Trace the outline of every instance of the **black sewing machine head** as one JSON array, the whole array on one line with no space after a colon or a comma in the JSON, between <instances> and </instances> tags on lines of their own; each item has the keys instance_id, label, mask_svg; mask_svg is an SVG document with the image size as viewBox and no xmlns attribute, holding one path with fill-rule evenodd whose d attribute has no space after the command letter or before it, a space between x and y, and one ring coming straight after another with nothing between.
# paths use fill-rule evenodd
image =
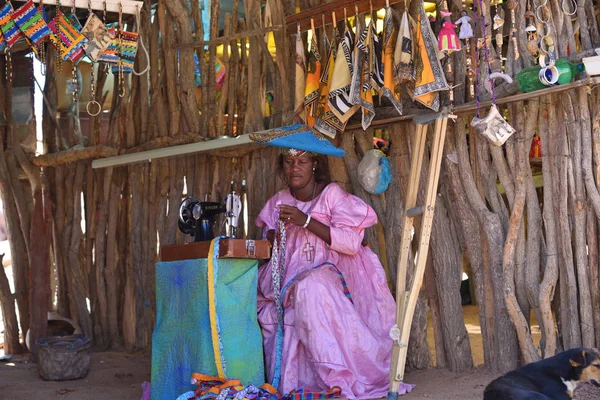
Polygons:
<instances>
[{"instance_id":1,"label":"black sewing machine head","mask_svg":"<svg viewBox=\"0 0 600 400\"><path fill-rule=\"evenodd\" d=\"M181 232L193 236L195 242L212 240L214 236L213 230L216 219L218 215L226 212L226 205L216 202L201 201L192 197L188 197L182 201L179 210L179 215L178 226Z\"/></svg>"}]
</instances>

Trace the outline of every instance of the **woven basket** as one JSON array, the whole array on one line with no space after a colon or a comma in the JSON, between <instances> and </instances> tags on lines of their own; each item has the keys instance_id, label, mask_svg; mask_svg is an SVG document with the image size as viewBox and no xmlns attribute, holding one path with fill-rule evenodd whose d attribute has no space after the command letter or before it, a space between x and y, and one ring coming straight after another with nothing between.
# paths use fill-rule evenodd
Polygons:
<instances>
[{"instance_id":1,"label":"woven basket","mask_svg":"<svg viewBox=\"0 0 600 400\"><path fill-rule=\"evenodd\" d=\"M79 379L84 377L89 373L91 362L91 354L90 339L85 335L74 335L70 336L61 336L42 338L36 341L37 347L38 371L42 379L52 381L57 381Z\"/></svg>"}]
</instances>

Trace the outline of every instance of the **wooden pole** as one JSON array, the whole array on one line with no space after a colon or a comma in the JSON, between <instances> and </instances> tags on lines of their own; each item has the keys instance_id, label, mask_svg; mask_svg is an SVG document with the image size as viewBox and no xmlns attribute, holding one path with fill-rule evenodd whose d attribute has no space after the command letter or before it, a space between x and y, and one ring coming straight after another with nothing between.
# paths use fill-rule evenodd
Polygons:
<instances>
[{"instance_id":1,"label":"wooden pole","mask_svg":"<svg viewBox=\"0 0 600 400\"><path fill-rule=\"evenodd\" d=\"M426 192L425 204L420 209L423 213L420 232L414 278L410 291L405 291L408 255L410 248L410 236L412 232L413 220L418 213L419 208L415 207L418 190L419 178L425 147L427 128L426 124L418 124L414 142L411 164L411 177L405 204L405 212L398 267L396 295L397 307L396 320L399 331L394 341L390 370L390 389L388 395L388 400L397 399L399 386L403 380L411 325L419 292L423 281L431 232L445 136L448 116L441 113L435 120L435 126Z\"/></svg>"}]
</instances>

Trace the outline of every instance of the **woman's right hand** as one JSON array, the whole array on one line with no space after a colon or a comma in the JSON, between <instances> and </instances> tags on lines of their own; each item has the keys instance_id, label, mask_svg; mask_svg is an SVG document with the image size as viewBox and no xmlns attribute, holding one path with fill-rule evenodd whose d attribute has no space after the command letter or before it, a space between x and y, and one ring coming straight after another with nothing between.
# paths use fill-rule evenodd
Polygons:
<instances>
[{"instance_id":1,"label":"woman's right hand","mask_svg":"<svg viewBox=\"0 0 600 400\"><path fill-rule=\"evenodd\" d=\"M275 238L275 229L274 231L273 229L268 231L266 237L269 242L270 242L272 246Z\"/></svg>"}]
</instances>

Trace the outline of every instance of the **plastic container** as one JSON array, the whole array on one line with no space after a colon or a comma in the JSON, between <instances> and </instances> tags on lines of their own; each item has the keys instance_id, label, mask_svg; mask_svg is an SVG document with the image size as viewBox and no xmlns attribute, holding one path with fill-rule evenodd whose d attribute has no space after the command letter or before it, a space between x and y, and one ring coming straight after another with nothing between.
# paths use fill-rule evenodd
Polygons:
<instances>
[{"instance_id":1,"label":"plastic container","mask_svg":"<svg viewBox=\"0 0 600 400\"><path fill-rule=\"evenodd\" d=\"M84 378L89 372L91 364L91 353L90 340L86 335L80 334L81 335L63 336L58 336L41 338L36 341L37 347L37 364L40 377L45 380L54 381L72 380L77 379Z\"/></svg>"},{"instance_id":2,"label":"plastic container","mask_svg":"<svg viewBox=\"0 0 600 400\"><path fill-rule=\"evenodd\" d=\"M519 84L519 89L525 93L546 88L554 85L545 85L540 79L541 66L533 66L523 69L515 78ZM573 64L563 59L560 59L556 61L555 65L558 75L555 85L571 83L575 78L578 72L585 70L589 73L583 64ZM550 78L549 72L545 75Z\"/></svg>"},{"instance_id":3,"label":"plastic container","mask_svg":"<svg viewBox=\"0 0 600 400\"><path fill-rule=\"evenodd\" d=\"M586 73L590 76L600 75L600 56L593 56L595 57L591 57L583 58L582 61L585 66Z\"/></svg>"}]
</instances>

